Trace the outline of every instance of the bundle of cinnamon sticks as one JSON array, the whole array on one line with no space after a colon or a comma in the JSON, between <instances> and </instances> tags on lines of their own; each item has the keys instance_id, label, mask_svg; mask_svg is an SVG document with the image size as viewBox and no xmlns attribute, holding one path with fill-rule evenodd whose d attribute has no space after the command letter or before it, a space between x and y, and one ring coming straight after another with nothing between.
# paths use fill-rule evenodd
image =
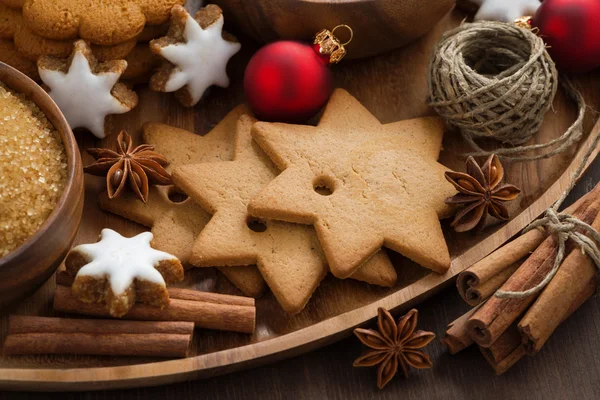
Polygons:
<instances>
[{"instance_id":1,"label":"bundle of cinnamon sticks","mask_svg":"<svg viewBox=\"0 0 600 400\"><path fill-rule=\"evenodd\" d=\"M134 305L123 320L115 320L56 318L25 316L10 316L8 334L3 347L4 355L53 354L108 355L166 357L187 357L192 339L194 328L216 329L244 333L254 333L256 318L255 302L253 298L228 295L176 288L169 288L170 303L168 307L162 309L139 303ZM92 304L80 302L73 294L70 287L74 278L63 270L56 273L56 288L53 305L54 311L65 313L107 318L111 317L103 304Z\"/></svg>"},{"instance_id":2,"label":"bundle of cinnamon sticks","mask_svg":"<svg viewBox=\"0 0 600 400\"><path fill-rule=\"evenodd\" d=\"M522 298L500 298L493 295L499 290L506 292L521 292L532 288L539 284L553 267L558 250L558 241L555 235L548 235L542 227L527 232L489 255L460 274L457 280L457 287L462 298L474 308L450 324L442 341L454 354L473 344L477 344L486 359L498 374L505 372L526 354L533 355L537 353L559 325L594 293L596 286L596 268L592 260L568 240L566 248L566 256L551 281L541 292ZM600 183L595 188L563 212L570 214L600 231Z\"/></svg>"}]
</instances>

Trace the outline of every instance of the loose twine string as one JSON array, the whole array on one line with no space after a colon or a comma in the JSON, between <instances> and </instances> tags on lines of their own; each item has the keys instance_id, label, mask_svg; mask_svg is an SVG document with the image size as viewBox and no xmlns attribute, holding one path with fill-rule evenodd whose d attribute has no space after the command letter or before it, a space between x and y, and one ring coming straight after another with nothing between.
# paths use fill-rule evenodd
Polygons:
<instances>
[{"instance_id":1,"label":"loose twine string","mask_svg":"<svg viewBox=\"0 0 600 400\"><path fill-rule=\"evenodd\" d=\"M486 156L494 153L505 159L516 161L530 161L548 158L563 152L579 141L583 134L583 123L586 107L583 97L567 78L561 76L561 84L565 92L578 106L577 119L562 136L543 144L521 146L537 133L557 91L558 74L541 38L531 31L506 23L485 21L471 24L466 23L447 33L437 45L429 67L429 103L446 121L460 129L464 138L475 151L471 156ZM546 210L544 217L531 223L523 232L540 227L557 237L558 249L553 267L537 285L525 291L496 291L495 296L499 298L525 298L542 290L554 277L565 257L566 243L571 238L600 270L600 234L590 225L571 215L558 213L559 208L573 188L600 140L598 132L572 177L568 187L551 207ZM498 149L491 152L483 150L474 140L481 137L490 137L516 147ZM529 156L522 154L537 150L546 149L554 146L552 150Z\"/></svg>"}]
</instances>

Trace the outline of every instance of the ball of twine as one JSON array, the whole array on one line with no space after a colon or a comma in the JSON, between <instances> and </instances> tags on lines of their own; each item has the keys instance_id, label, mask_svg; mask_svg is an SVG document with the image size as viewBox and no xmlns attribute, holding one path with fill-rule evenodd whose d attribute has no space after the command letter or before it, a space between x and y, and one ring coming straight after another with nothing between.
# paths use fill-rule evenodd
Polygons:
<instances>
[{"instance_id":1,"label":"ball of twine","mask_svg":"<svg viewBox=\"0 0 600 400\"><path fill-rule=\"evenodd\" d=\"M557 91L558 75L554 64L547 52L543 40L531 31L508 23L485 21L474 23L466 23L447 33L437 45L429 67L429 104L448 122L458 128L469 143L481 154L486 153L475 143L474 138L489 137L514 146L526 143L537 133ZM579 128L574 126L572 131L543 146L562 142L562 151L582 137ZM532 150L533 145L526 148L504 149L496 154L514 153L525 150ZM581 108L583 100L578 93L568 92L569 96L574 98Z\"/></svg>"}]
</instances>

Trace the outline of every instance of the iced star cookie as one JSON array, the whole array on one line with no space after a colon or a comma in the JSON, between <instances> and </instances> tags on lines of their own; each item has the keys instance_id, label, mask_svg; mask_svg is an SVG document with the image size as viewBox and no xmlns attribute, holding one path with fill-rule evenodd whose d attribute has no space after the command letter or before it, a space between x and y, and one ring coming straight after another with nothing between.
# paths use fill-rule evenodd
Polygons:
<instances>
[{"instance_id":1,"label":"iced star cookie","mask_svg":"<svg viewBox=\"0 0 600 400\"><path fill-rule=\"evenodd\" d=\"M184 272L180 261L173 255L153 249L150 245L152 234L148 232L143 233L131 238L126 238L111 229L103 229L97 243L79 245L72 249L65 262L66 271L75 278L72 288L74 294L80 301L88 303L97 302L106 302L110 314L115 317L123 317L137 301L163 308L169 304L169 297L165 281L170 283L183 281Z\"/></svg>"},{"instance_id":2,"label":"iced star cookie","mask_svg":"<svg viewBox=\"0 0 600 400\"><path fill-rule=\"evenodd\" d=\"M106 191L100 195L99 204L102 209L152 228L154 236L152 243L153 247L175 255L185 264L187 264L194 241L209 220L211 216L191 199L187 199L181 202L174 202L169 199L169 194L174 188L163 188L151 187L146 205L127 193L123 196L115 199L109 199ZM165 156L170 162L166 168L170 171L177 165L222 160L231 160L233 153L235 128L238 117L248 111L245 106L238 106L229 113L209 132L203 136L163 124L149 123L144 125L143 138L145 143L154 145L156 150ZM218 268L221 273L247 296L258 297L266 291L266 285L256 266Z\"/></svg>"},{"instance_id":3,"label":"iced star cookie","mask_svg":"<svg viewBox=\"0 0 600 400\"><path fill-rule=\"evenodd\" d=\"M194 19L182 6L174 6L171 12L171 25L167 36L150 42L150 47L154 53L165 59L165 63L157 73L152 77L150 85L153 90L164 92L176 92L176 96L184 106L194 106L210 86L215 85L222 87L228 87L229 81L226 71L226 66L230 58L240 50L241 46L233 36L227 34L222 31L224 21L221 9L215 5L208 5L197 12Z\"/></svg>"},{"instance_id":4,"label":"iced star cookie","mask_svg":"<svg viewBox=\"0 0 600 400\"><path fill-rule=\"evenodd\" d=\"M145 25L160 25L168 21L170 10L175 5L183 5L186 0L113 0L109 1L87 0L28 0L24 3L22 11L25 22L30 29L39 35L49 39L62 40L80 38L92 43L102 45L115 45L133 39L142 32Z\"/></svg>"},{"instance_id":5,"label":"iced star cookie","mask_svg":"<svg viewBox=\"0 0 600 400\"><path fill-rule=\"evenodd\" d=\"M242 115L239 120L233 161L185 165L177 168L173 172L176 184L213 216L196 240L189 261L196 266L232 266L257 265L266 282L285 311L294 314L302 310L328 271L328 266L313 228L308 226L269 220L255 219L247 213L247 204L258 191L277 176L278 171L252 139L250 132L254 119L248 115ZM389 276L382 277L383 285L390 286L396 282L396 273L384 252L374 256L360 270L369 275L369 271L380 270L389 271Z\"/></svg>"},{"instance_id":6,"label":"iced star cookie","mask_svg":"<svg viewBox=\"0 0 600 400\"><path fill-rule=\"evenodd\" d=\"M541 4L541 0L461 0L458 5L473 7L476 9L479 8L474 17L475 20L494 20L506 22L512 22L516 19L525 16L533 16Z\"/></svg>"},{"instance_id":7,"label":"iced star cookie","mask_svg":"<svg viewBox=\"0 0 600 400\"><path fill-rule=\"evenodd\" d=\"M37 64L41 80L50 88L49 94L64 114L72 129L79 128L86 128L99 138L104 138L107 134L105 127L106 117L112 114L121 114L129 111L137 105L138 99L136 94L118 81L121 75L127 67L127 62L123 60L108 61L104 63L98 63L92 53L88 44L84 40L79 40L75 43L71 56L67 59L60 59L49 56L39 57Z\"/></svg>"},{"instance_id":8,"label":"iced star cookie","mask_svg":"<svg viewBox=\"0 0 600 400\"><path fill-rule=\"evenodd\" d=\"M333 274L341 278L348 277L383 246L398 252L427 268L439 273L445 272L450 267L450 257L438 218L450 216L451 210L443 200L454 193L454 189L444 178L445 167L437 162L443 135L443 124L439 118L420 118L383 125L356 100L345 91L338 88L333 94L317 127L298 125L259 122L254 125L252 132L254 138L271 159L283 172L263 189L249 204L249 213L261 217L314 225Z\"/></svg>"}]
</instances>

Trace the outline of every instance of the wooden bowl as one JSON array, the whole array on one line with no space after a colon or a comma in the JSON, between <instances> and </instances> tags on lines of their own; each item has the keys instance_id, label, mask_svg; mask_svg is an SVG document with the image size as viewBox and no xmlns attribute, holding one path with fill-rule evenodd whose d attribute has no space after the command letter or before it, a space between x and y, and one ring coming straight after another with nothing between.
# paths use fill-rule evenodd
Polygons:
<instances>
[{"instance_id":1,"label":"wooden bowl","mask_svg":"<svg viewBox=\"0 0 600 400\"><path fill-rule=\"evenodd\" d=\"M66 186L54 210L36 233L18 248L0 259L0 309L21 299L34 291L51 276L67 254L75 237L82 214L84 192L82 162L76 141L68 123L58 107L47 93L32 80L17 70L0 62L0 81L10 88L25 95L42 110L59 133L66 149L68 174Z\"/></svg>"},{"instance_id":2,"label":"wooden bowl","mask_svg":"<svg viewBox=\"0 0 600 400\"><path fill-rule=\"evenodd\" d=\"M319 31L324 28L331 29L340 24L346 24L352 28L354 35L352 42L346 46L348 59L365 57L379 54L405 45L420 37L431 30L455 5L455 0L212 0L224 10L226 24L233 29L239 30L261 43L267 43L280 39L309 40ZM347 32L341 29L336 34L342 42L348 40Z\"/></svg>"}]
</instances>

